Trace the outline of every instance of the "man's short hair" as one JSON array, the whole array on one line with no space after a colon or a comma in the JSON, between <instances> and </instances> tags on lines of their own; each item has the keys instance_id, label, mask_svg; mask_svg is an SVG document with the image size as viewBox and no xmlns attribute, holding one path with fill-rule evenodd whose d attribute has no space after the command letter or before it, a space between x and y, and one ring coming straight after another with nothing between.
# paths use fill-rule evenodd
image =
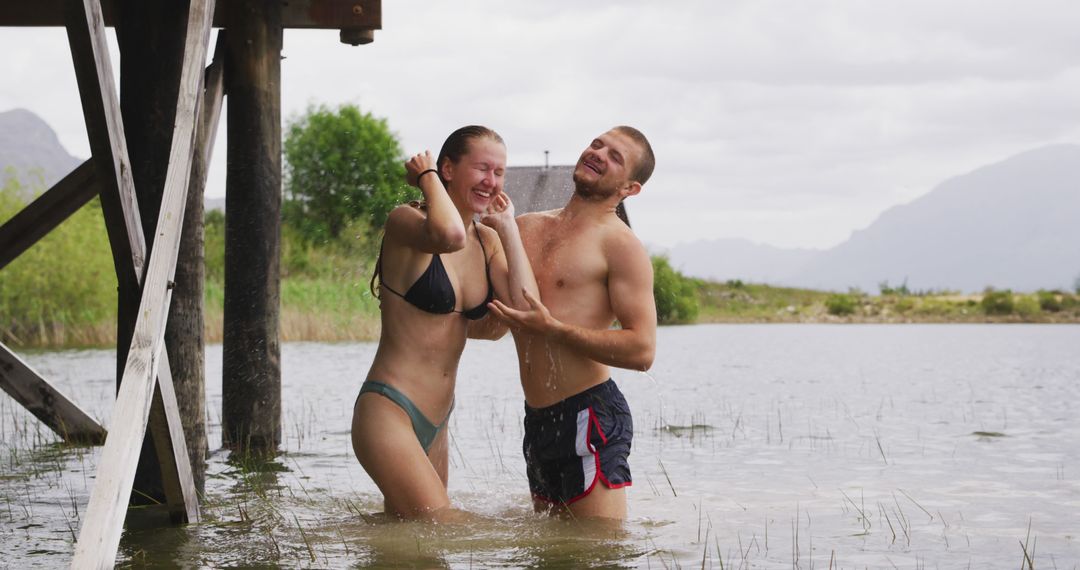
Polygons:
<instances>
[{"instance_id":1,"label":"man's short hair","mask_svg":"<svg viewBox=\"0 0 1080 570\"><path fill-rule=\"evenodd\" d=\"M640 146L642 150L640 160L637 161L630 175L630 179L644 185L651 176L655 166L655 156L651 146L644 134L635 128L623 124L612 129L629 137Z\"/></svg>"}]
</instances>

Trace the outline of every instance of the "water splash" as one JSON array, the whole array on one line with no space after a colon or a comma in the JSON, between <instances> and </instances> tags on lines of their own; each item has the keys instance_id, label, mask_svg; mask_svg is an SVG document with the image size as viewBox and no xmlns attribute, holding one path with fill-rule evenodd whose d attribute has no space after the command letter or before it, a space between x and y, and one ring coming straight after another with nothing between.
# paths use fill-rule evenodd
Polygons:
<instances>
[{"instance_id":1,"label":"water splash","mask_svg":"<svg viewBox=\"0 0 1080 570\"><path fill-rule=\"evenodd\" d=\"M636 371L638 372L646 377L651 382L655 389L656 397L659 404L658 424L657 429L664 430L671 430L671 425L667 422L664 411L664 400L661 385L654 376L647 371Z\"/></svg>"}]
</instances>

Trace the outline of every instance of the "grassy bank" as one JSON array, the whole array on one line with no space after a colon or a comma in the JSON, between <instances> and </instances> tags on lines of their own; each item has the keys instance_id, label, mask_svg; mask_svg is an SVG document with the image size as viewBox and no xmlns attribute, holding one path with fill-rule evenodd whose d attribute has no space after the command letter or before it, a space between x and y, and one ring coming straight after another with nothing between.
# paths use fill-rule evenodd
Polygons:
<instances>
[{"instance_id":1,"label":"grassy bank","mask_svg":"<svg viewBox=\"0 0 1080 570\"><path fill-rule=\"evenodd\" d=\"M916 294L893 290L875 296L860 292L835 293L804 289L777 287L733 281L722 283L694 280L700 308L698 322L724 323L761 322L894 323L1080 323L1080 295L1061 291L1040 291L1033 293L1016 293L1006 290L988 290L982 293L966 295L949 292Z\"/></svg>"}]
</instances>

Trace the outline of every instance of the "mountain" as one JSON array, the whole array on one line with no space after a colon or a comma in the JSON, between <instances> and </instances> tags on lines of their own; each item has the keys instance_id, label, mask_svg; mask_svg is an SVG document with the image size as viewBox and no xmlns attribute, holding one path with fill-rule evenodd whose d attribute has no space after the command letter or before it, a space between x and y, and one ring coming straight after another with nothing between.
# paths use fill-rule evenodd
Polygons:
<instances>
[{"instance_id":1,"label":"mountain","mask_svg":"<svg viewBox=\"0 0 1080 570\"><path fill-rule=\"evenodd\" d=\"M802 249L785 249L740 239L719 239L697 241L677 246L667 252L674 266L684 274L719 281L734 279L758 283L782 283L792 272L800 269L822 252L820 250Z\"/></svg>"},{"instance_id":2,"label":"mountain","mask_svg":"<svg viewBox=\"0 0 1080 570\"><path fill-rule=\"evenodd\" d=\"M1080 145L1054 145L1023 153L944 182L923 197L885 211L875 222L832 249L804 256L795 255L792 263L771 249L760 249L761 259L749 261L737 254L725 259L723 248L706 257L691 244L675 247L670 254L675 267L685 267L690 275L747 275L743 279L755 280L754 275L773 275L764 282L843 291L853 286L873 293L884 280L895 286L905 282L912 289L953 289L970 292L989 286L1027 291L1043 288L1070 288L1080 273ZM776 263L776 267L765 273L761 268L762 263Z\"/></svg>"},{"instance_id":3,"label":"mountain","mask_svg":"<svg viewBox=\"0 0 1080 570\"><path fill-rule=\"evenodd\" d=\"M80 164L82 160L71 155L64 149L52 128L42 119L30 111L21 109L0 112L0 188L13 176L18 179L23 189L23 198L28 199L49 188ZM206 198L206 210L224 210L224 198Z\"/></svg>"},{"instance_id":4,"label":"mountain","mask_svg":"<svg viewBox=\"0 0 1080 570\"><path fill-rule=\"evenodd\" d=\"M22 109L0 112L0 185L6 183L12 176L16 177L29 195L46 190L81 163L80 159L70 155L62 146L56 134L49 125L32 112Z\"/></svg>"}]
</instances>

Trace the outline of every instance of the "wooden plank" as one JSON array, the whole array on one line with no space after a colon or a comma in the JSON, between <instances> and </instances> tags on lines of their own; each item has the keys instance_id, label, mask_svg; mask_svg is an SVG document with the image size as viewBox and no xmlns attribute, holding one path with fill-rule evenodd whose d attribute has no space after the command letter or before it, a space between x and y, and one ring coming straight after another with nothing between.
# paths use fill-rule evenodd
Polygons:
<instances>
[{"instance_id":1,"label":"wooden plank","mask_svg":"<svg viewBox=\"0 0 1080 570\"><path fill-rule=\"evenodd\" d=\"M158 377L148 420L149 429L154 440L158 460L161 467L162 481L171 518L174 523L196 522L200 519L198 497L194 481L191 463L171 373L166 366L159 369Z\"/></svg>"},{"instance_id":2,"label":"wooden plank","mask_svg":"<svg viewBox=\"0 0 1080 570\"><path fill-rule=\"evenodd\" d=\"M201 160L204 165L209 165L219 125L222 105L224 97L224 57L223 52L226 32L223 30L219 32L218 41L215 47L213 62L206 69L203 107L201 111L201 120L196 142L196 148L203 149ZM204 178L207 173L203 172Z\"/></svg>"},{"instance_id":3,"label":"wooden plank","mask_svg":"<svg viewBox=\"0 0 1080 570\"><path fill-rule=\"evenodd\" d=\"M382 29L381 0L281 0L283 28L334 29L364 29L371 30ZM63 0L6 0L0 3L0 26L38 27L63 26ZM117 13L115 0L101 0L105 26L116 26ZM226 13L235 0L222 0L217 3L214 19L214 27L226 27Z\"/></svg>"},{"instance_id":4,"label":"wooden plank","mask_svg":"<svg viewBox=\"0 0 1080 570\"><path fill-rule=\"evenodd\" d=\"M121 296L137 293L145 260L145 238L140 220L123 126L105 35L103 19L98 0L66 0L67 14L67 29L92 155L91 161L95 164L97 178Z\"/></svg>"},{"instance_id":5,"label":"wooden plank","mask_svg":"<svg viewBox=\"0 0 1080 570\"><path fill-rule=\"evenodd\" d=\"M118 65L120 109L139 209L139 216L146 239L146 250L151 253L167 173L185 45L189 4L188 0L130 1L118 3L116 36L120 58L112 60ZM162 473L163 464L158 459L170 455L157 448L152 434L147 432L141 451L129 507L168 503L168 495L162 482L169 476ZM124 297L123 321L117 324L125 334L117 334L118 352L126 356L137 314L140 294ZM167 336L166 349L175 378L176 368L188 365L175 351ZM117 358L117 381L122 378L125 362Z\"/></svg>"},{"instance_id":6,"label":"wooden plank","mask_svg":"<svg viewBox=\"0 0 1080 570\"><path fill-rule=\"evenodd\" d=\"M0 342L0 387L19 403L66 441L72 443L99 445L106 440L106 429L62 393L51 385L29 365L15 354L4 344Z\"/></svg>"},{"instance_id":7,"label":"wooden plank","mask_svg":"<svg viewBox=\"0 0 1080 570\"><path fill-rule=\"evenodd\" d=\"M97 194L97 189L93 164L87 160L7 221L0 229L0 270L69 217Z\"/></svg>"},{"instance_id":8,"label":"wooden plank","mask_svg":"<svg viewBox=\"0 0 1080 570\"><path fill-rule=\"evenodd\" d=\"M100 467L78 540L72 566L78 568L110 568L114 564L142 438L146 429L155 388L171 382L171 378L155 379L163 348L163 338L179 244L191 165L198 107L202 94L202 78L211 27L214 0L192 0L191 4L173 141L161 210L157 223L155 243L148 265L135 328L113 416L114 420L99 462ZM182 431L174 435L172 448L186 455ZM170 405L162 386L163 406Z\"/></svg>"}]
</instances>

